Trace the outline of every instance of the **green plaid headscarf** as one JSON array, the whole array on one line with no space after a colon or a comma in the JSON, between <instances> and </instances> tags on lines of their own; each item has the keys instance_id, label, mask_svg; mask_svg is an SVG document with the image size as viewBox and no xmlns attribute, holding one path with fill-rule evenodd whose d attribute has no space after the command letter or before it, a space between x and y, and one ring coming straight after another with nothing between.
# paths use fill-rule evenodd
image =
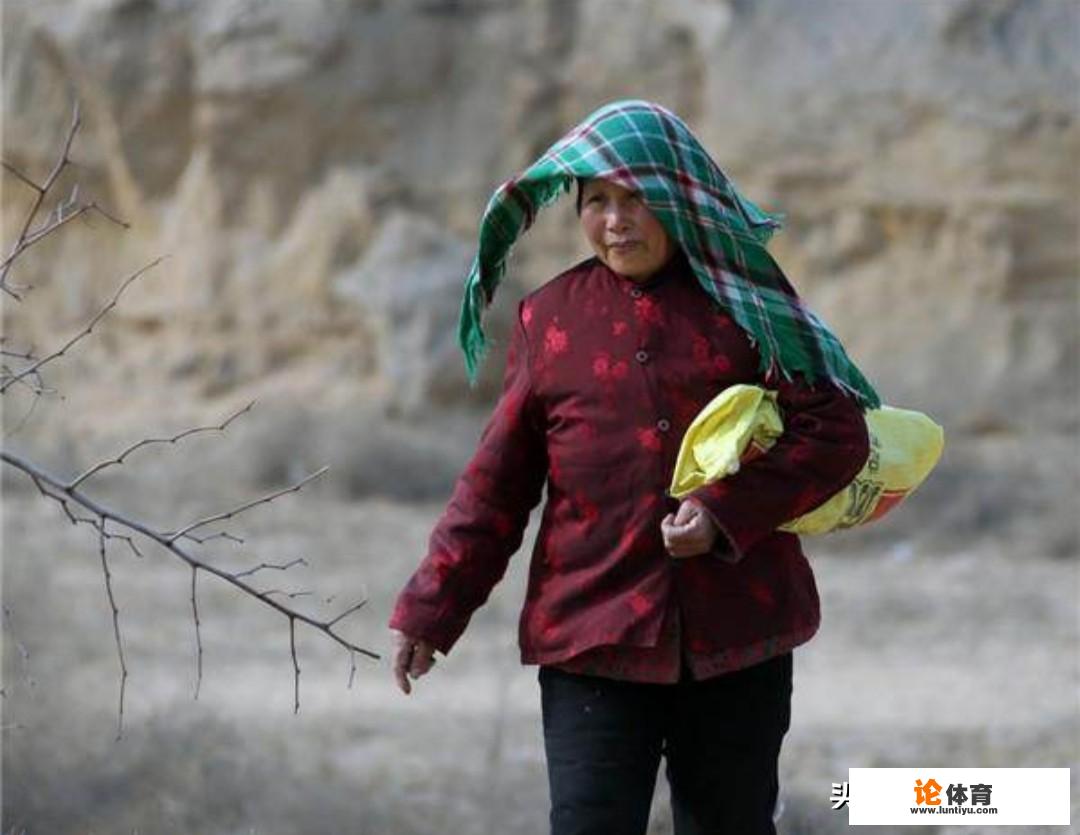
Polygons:
<instances>
[{"instance_id":1,"label":"green plaid headscarf","mask_svg":"<svg viewBox=\"0 0 1080 835\"><path fill-rule=\"evenodd\" d=\"M681 119L661 106L642 100L624 100L604 105L563 137L522 174L503 183L491 197L480 224L479 249L467 277L458 333L470 381L474 381L486 347L480 319L505 271L507 257L513 244L532 224L538 212L569 191L578 179L599 177L640 193L646 204L684 252L700 285L732 316L759 349L763 373L778 369L786 378L801 371L811 383L824 376L855 397L865 409L881 405L877 393L846 354L840 342L799 297L765 247L770 237L782 224L782 216L767 213L742 196Z\"/></svg>"}]
</instances>

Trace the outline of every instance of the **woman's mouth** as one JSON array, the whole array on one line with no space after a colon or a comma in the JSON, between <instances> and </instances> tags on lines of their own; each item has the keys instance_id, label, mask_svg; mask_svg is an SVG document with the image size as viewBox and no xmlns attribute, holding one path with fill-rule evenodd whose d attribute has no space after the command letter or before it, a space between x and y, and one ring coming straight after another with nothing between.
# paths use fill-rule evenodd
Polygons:
<instances>
[{"instance_id":1,"label":"woman's mouth","mask_svg":"<svg viewBox=\"0 0 1080 835\"><path fill-rule=\"evenodd\" d=\"M639 246L639 242L635 241L626 241L610 244L609 245L609 249L616 252L627 252L632 250Z\"/></svg>"}]
</instances>

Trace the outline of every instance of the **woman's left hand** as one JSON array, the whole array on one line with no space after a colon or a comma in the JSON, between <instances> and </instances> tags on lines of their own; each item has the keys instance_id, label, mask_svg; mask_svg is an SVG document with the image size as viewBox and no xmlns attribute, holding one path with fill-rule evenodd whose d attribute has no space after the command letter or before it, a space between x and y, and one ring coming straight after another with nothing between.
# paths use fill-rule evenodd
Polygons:
<instances>
[{"instance_id":1,"label":"woman's left hand","mask_svg":"<svg viewBox=\"0 0 1080 835\"><path fill-rule=\"evenodd\" d=\"M711 550L720 532L710 515L702 506L690 499L682 501L676 513L667 515L661 522L661 526L665 547L672 556L678 558L690 557L705 553Z\"/></svg>"}]
</instances>

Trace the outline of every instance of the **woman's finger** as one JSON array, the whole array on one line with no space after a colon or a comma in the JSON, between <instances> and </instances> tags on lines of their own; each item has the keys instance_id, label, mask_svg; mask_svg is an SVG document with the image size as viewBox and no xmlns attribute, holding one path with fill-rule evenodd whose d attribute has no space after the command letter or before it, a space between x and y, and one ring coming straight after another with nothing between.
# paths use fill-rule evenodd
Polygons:
<instances>
[{"instance_id":1,"label":"woman's finger","mask_svg":"<svg viewBox=\"0 0 1080 835\"><path fill-rule=\"evenodd\" d=\"M429 672L435 661L433 648L425 642L420 642L417 646L413 653L409 670L410 674L414 679Z\"/></svg>"},{"instance_id":2,"label":"woman's finger","mask_svg":"<svg viewBox=\"0 0 1080 835\"><path fill-rule=\"evenodd\" d=\"M712 546L706 534L700 531L692 531L672 536L670 540L665 537L665 545L672 556L680 558L694 556L708 552Z\"/></svg>"},{"instance_id":3,"label":"woman's finger","mask_svg":"<svg viewBox=\"0 0 1080 835\"><path fill-rule=\"evenodd\" d=\"M397 686L407 697L413 690L413 686L408 683L408 671L413 662L413 658L417 642L404 633L394 631L394 681L397 682Z\"/></svg>"},{"instance_id":4,"label":"woman's finger","mask_svg":"<svg viewBox=\"0 0 1080 835\"><path fill-rule=\"evenodd\" d=\"M396 682L399 688L403 693L407 695L411 693L411 685L408 679L407 673L412 661L412 643L406 642L399 645L395 654L393 671Z\"/></svg>"}]
</instances>

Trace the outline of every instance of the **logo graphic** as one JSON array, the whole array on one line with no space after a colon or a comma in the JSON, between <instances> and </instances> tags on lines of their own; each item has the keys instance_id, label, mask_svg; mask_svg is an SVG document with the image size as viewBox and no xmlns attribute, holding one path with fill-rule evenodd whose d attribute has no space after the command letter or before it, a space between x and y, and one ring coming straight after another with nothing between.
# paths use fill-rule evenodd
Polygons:
<instances>
[{"instance_id":1,"label":"logo graphic","mask_svg":"<svg viewBox=\"0 0 1080 835\"><path fill-rule=\"evenodd\" d=\"M915 784L916 803L931 806L939 806L941 802L938 796L941 790L941 786L931 777L924 786L921 780L916 779Z\"/></svg>"},{"instance_id":2,"label":"logo graphic","mask_svg":"<svg viewBox=\"0 0 1080 835\"><path fill-rule=\"evenodd\" d=\"M940 794L943 788L933 776L927 780L916 779L914 785L915 801L916 805L909 810L914 814L970 814L974 813L985 814L996 814L998 810L990 805L992 784L980 783L966 786L962 783L949 783L945 790L947 803L943 808ZM976 806L987 807L975 809Z\"/></svg>"}]
</instances>

